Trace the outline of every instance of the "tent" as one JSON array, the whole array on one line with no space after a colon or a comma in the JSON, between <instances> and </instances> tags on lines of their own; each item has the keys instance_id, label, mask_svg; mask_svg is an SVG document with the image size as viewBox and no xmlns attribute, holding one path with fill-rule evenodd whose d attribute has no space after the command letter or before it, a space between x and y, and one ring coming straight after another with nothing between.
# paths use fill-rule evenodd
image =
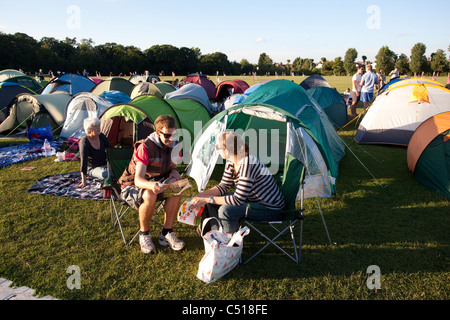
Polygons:
<instances>
[{"instance_id":1,"label":"tent","mask_svg":"<svg viewBox=\"0 0 450 320\"><path fill-rule=\"evenodd\" d=\"M63 91L68 93L72 95L82 92L87 92L91 90L96 84L91 80L78 74L67 73L60 76L56 78L54 78L45 86L41 92L43 94L49 94L58 91Z\"/></svg>"},{"instance_id":2,"label":"tent","mask_svg":"<svg viewBox=\"0 0 450 320\"><path fill-rule=\"evenodd\" d=\"M450 91L444 87L433 84L421 83L409 83L391 88L376 98L368 110L360 124L354 138L357 143L364 144L390 144L407 146L414 132L420 124L429 118L435 115L443 112L450 111Z\"/></svg>"},{"instance_id":3,"label":"tent","mask_svg":"<svg viewBox=\"0 0 450 320\"><path fill-rule=\"evenodd\" d=\"M129 96L131 96L131 93L134 87L134 84L127 80L119 77L111 77L95 85L92 89L88 90L90 92L100 96L104 92L113 90L120 91L124 93Z\"/></svg>"},{"instance_id":4,"label":"tent","mask_svg":"<svg viewBox=\"0 0 450 320\"><path fill-rule=\"evenodd\" d=\"M35 93L40 93L43 89L43 88L35 79L31 77L26 75L21 75L23 76L15 76L8 78L7 82L12 83L18 83L16 84L22 85L30 89Z\"/></svg>"},{"instance_id":5,"label":"tent","mask_svg":"<svg viewBox=\"0 0 450 320\"><path fill-rule=\"evenodd\" d=\"M164 98L165 94L175 91L176 89L174 86L166 82L159 82L152 84L154 83L146 82L142 82L135 85L131 93L130 98L133 99L142 94L148 94L153 95L160 98Z\"/></svg>"},{"instance_id":6,"label":"tent","mask_svg":"<svg viewBox=\"0 0 450 320\"><path fill-rule=\"evenodd\" d=\"M15 83L6 82L2 82L0 85L0 124L8 117L11 107L12 102L16 96L23 93L27 93L34 94L34 92L28 88L22 85Z\"/></svg>"},{"instance_id":7,"label":"tent","mask_svg":"<svg viewBox=\"0 0 450 320\"><path fill-rule=\"evenodd\" d=\"M98 117L107 109L112 105L112 103L98 96L88 92L83 92L72 97L67 104L65 114L66 116L62 130L60 134L60 138L67 139L80 130L84 130L83 123L85 118L94 117Z\"/></svg>"},{"instance_id":8,"label":"tent","mask_svg":"<svg viewBox=\"0 0 450 320\"><path fill-rule=\"evenodd\" d=\"M166 93L164 97L166 99L178 100L185 99L191 99L196 101L200 103L207 109L210 114L214 114L215 110L210 101L204 88L197 84L192 83L188 83L177 90L169 93Z\"/></svg>"},{"instance_id":9,"label":"tent","mask_svg":"<svg viewBox=\"0 0 450 320\"><path fill-rule=\"evenodd\" d=\"M330 86L326 80L320 75L315 74L310 76L301 82L300 85L301 86L306 90L308 90L314 87L322 86L323 87L330 87Z\"/></svg>"},{"instance_id":10,"label":"tent","mask_svg":"<svg viewBox=\"0 0 450 320\"><path fill-rule=\"evenodd\" d=\"M314 99L309 95L305 89L289 80L281 79L270 81L256 90L243 101L243 103L265 103L282 109L293 115L302 121L313 133L323 147L326 154L326 157L329 162L329 168L333 177L337 177L339 163L345 154L345 146L325 113Z\"/></svg>"},{"instance_id":11,"label":"tent","mask_svg":"<svg viewBox=\"0 0 450 320\"><path fill-rule=\"evenodd\" d=\"M450 199L450 111L435 115L424 121L416 130L412 136L407 149L407 159L408 167L418 181L426 187L433 191Z\"/></svg>"},{"instance_id":12,"label":"tent","mask_svg":"<svg viewBox=\"0 0 450 320\"><path fill-rule=\"evenodd\" d=\"M341 94L334 89L329 87L318 86L307 90L307 93L311 95L314 100L318 103L325 112L332 123L336 129L343 127L348 121L347 108L346 103L344 99Z\"/></svg>"},{"instance_id":13,"label":"tent","mask_svg":"<svg viewBox=\"0 0 450 320\"><path fill-rule=\"evenodd\" d=\"M261 81L260 83L256 84L253 85L244 91L244 94L248 96L249 95L252 93L261 86L265 84L270 81Z\"/></svg>"},{"instance_id":14,"label":"tent","mask_svg":"<svg viewBox=\"0 0 450 320\"><path fill-rule=\"evenodd\" d=\"M71 97L71 95L66 92L57 92L50 94L42 94L36 95L28 93L20 94L15 98L11 105L11 110L9 115L0 125L0 132L2 132L15 129L17 127L27 128L44 127L48 125L55 129L62 125L65 119L65 112L66 106Z\"/></svg>"},{"instance_id":15,"label":"tent","mask_svg":"<svg viewBox=\"0 0 450 320\"><path fill-rule=\"evenodd\" d=\"M0 82L4 82L8 79L12 77L19 76L24 76L26 75L22 72L17 70L11 69L5 69L0 71Z\"/></svg>"},{"instance_id":16,"label":"tent","mask_svg":"<svg viewBox=\"0 0 450 320\"><path fill-rule=\"evenodd\" d=\"M233 94L243 94L248 88L249 90L249 86L245 81L241 80L226 80L228 81L223 81L217 86L215 98L216 101L222 101Z\"/></svg>"},{"instance_id":17,"label":"tent","mask_svg":"<svg viewBox=\"0 0 450 320\"><path fill-rule=\"evenodd\" d=\"M432 84L443 87L445 86L439 82L433 80L421 78L412 78L404 77L402 78L395 78L386 84L378 91L377 95L379 95L387 90L390 90L397 87L402 85L419 83Z\"/></svg>"},{"instance_id":18,"label":"tent","mask_svg":"<svg viewBox=\"0 0 450 320\"><path fill-rule=\"evenodd\" d=\"M244 103L225 110L216 115L204 128L202 134L197 137L192 153L192 157L186 173L195 180L199 191L204 191L217 163L222 163L215 146L217 137L226 130L233 130L240 134L244 137L250 148L249 152L257 157L270 171L274 175L283 170L285 159L290 154L306 165L305 192L305 198L318 197L330 197L334 192L334 186L335 180L328 174L328 164L322 147L313 134L300 120L282 109L270 105L259 103Z\"/></svg>"},{"instance_id":19,"label":"tent","mask_svg":"<svg viewBox=\"0 0 450 320\"><path fill-rule=\"evenodd\" d=\"M152 74L150 75L133 75L127 80L129 81L135 85L141 82L146 82L153 83L153 81L159 82L161 81L159 77L156 75Z\"/></svg>"},{"instance_id":20,"label":"tent","mask_svg":"<svg viewBox=\"0 0 450 320\"><path fill-rule=\"evenodd\" d=\"M216 87L214 83L205 75L198 73L192 73L194 74L190 74L186 77L180 81L180 87L188 83L195 83L201 85L205 90L209 99L214 99L216 94Z\"/></svg>"},{"instance_id":21,"label":"tent","mask_svg":"<svg viewBox=\"0 0 450 320\"><path fill-rule=\"evenodd\" d=\"M111 91L106 91L99 95L99 97L111 102L111 104L124 103L128 103L131 99L129 96L124 93L120 91L114 90L109 90Z\"/></svg>"},{"instance_id":22,"label":"tent","mask_svg":"<svg viewBox=\"0 0 450 320\"><path fill-rule=\"evenodd\" d=\"M192 143L195 132L200 130L211 118L205 107L197 101L189 99L177 100L162 99L149 95L142 95L130 101L128 104L116 104L105 111L101 116L101 130L108 138L113 146L119 143L127 147L132 147L135 142L146 137L154 130L153 123L159 115L167 114L171 115L176 119L177 125L177 129L184 129L180 134L182 138L190 147Z\"/></svg>"}]
</instances>

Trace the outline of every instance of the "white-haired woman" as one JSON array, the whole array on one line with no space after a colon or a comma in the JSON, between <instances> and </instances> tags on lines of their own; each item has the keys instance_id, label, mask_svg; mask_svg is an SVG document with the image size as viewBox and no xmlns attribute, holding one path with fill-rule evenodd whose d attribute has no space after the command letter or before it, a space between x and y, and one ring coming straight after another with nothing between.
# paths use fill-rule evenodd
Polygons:
<instances>
[{"instance_id":1,"label":"white-haired woman","mask_svg":"<svg viewBox=\"0 0 450 320\"><path fill-rule=\"evenodd\" d=\"M79 145L81 165L80 169L82 181L74 188L81 188L85 186L87 177L88 176L100 179L104 179L108 177L108 174L112 177L112 173L108 173L107 160L106 155L106 148L112 147L106 136L100 132L100 120L97 118L86 118L83 123L84 128L86 135L80 140Z\"/></svg>"}]
</instances>

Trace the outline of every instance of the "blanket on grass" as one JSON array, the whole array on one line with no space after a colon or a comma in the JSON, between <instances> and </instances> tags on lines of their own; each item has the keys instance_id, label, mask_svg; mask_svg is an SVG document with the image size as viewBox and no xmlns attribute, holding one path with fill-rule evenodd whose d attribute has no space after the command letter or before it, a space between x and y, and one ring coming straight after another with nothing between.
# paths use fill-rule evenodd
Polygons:
<instances>
[{"instance_id":1,"label":"blanket on grass","mask_svg":"<svg viewBox=\"0 0 450 320\"><path fill-rule=\"evenodd\" d=\"M81 182L81 175L79 171L76 172L73 172L47 176L38 180L29 188L28 192L38 194L50 194L56 196L62 196L80 199L95 200L108 200L103 198L102 184L103 180L87 177L86 185L82 188L75 188L75 186Z\"/></svg>"},{"instance_id":2,"label":"blanket on grass","mask_svg":"<svg viewBox=\"0 0 450 320\"><path fill-rule=\"evenodd\" d=\"M3 167L22 162L35 159L39 157L43 157L44 155L42 148L43 146L43 142L38 140L30 140L30 142L23 144L14 145L0 148L0 168ZM61 148L63 142L50 141L50 147L57 151Z\"/></svg>"}]
</instances>

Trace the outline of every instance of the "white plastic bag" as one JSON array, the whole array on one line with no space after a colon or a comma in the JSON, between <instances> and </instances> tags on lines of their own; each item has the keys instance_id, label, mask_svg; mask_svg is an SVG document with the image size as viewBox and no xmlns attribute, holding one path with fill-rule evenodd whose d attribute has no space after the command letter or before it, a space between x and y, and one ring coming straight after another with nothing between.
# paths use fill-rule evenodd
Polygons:
<instances>
[{"instance_id":1,"label":"white plastic bag","mask_svg":"<svg viewBox=\"0 0 450 320\"><path fill-rule=\"evenodd\" d=\"M222 232L222 226L217 230L212 230L203 235L203 231L206 224L210 219L216 219L220 225L220 222L215 217L204 219L202 226L202 236L205 248L205 254L199 264L197 278L207 283L212 283L226 274L234 268L239 262L243 247L243 238L251 231L246 227L242 228L231 236Z\"/></svg>"}]
</instances>

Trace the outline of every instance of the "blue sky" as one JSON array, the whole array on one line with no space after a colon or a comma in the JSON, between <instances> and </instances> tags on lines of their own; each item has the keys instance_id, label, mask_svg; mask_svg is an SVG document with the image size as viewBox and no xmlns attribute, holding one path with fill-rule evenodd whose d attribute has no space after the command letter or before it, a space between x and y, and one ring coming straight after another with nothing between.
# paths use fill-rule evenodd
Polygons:
<instances>
[{"instance_id":1,"label":"blue sky","mask_svg":"<svg viewBox=\"0 0 450 320\"><path fill-rule=\"evenodd\" d=\"M450 29L448 25L450 10L450 0L406 1L402 0L340 1L267 0L216 1L212 0L166 0L150 1L134 0L26 1L9 1L0 12L0 31L6 33L22 32L38 40L45 36L62 40L66 37L76 37L77 41L91 38L96 45L112 42L124 45L132 45L144 50L156 44L170 44L178 47L199 48L204 55L218 51L225 53L230 61L240 61L244 58L256 64L260 54L265 53L275 62L285 63L298 57L319 60L323 57L330 61L339 56L343 58L348 48L356 48L359 61L363 54L373 61L379 49L386 45L397 54L403 53L410 56L412 46L419 41L427 46L427 56L439 49L443 49L450 56L447 50L450 45Z\"/></svg>"}]
</instances>

